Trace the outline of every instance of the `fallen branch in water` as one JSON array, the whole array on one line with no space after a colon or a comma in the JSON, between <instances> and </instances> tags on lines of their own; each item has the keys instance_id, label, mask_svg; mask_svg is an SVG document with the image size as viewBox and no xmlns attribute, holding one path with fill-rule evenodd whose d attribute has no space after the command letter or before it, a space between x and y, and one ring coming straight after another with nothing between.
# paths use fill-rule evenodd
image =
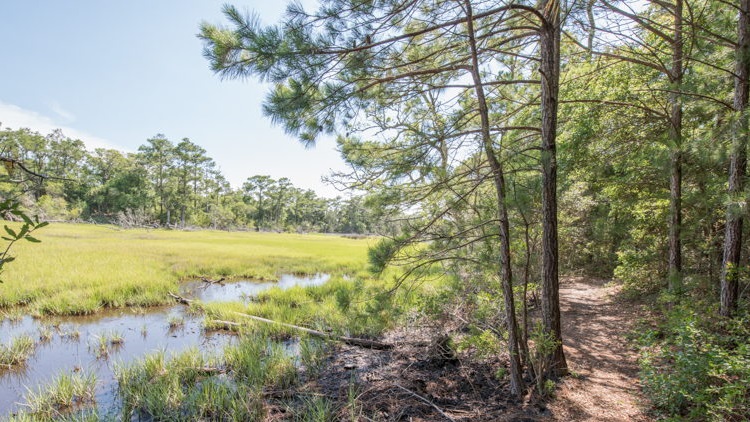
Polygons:
<instances>
[{"instance_id":1,"label":"fallen branch in water","mask_svg":"<svg viewBox=\"0 0 750 422\"><path fill-rule=\"evenodd\" d=\"M342 342L350 345L367 348L382 350L394 348L392 344L367 339L355 338L343 336L338 336L328 333L299 326L272 320L248 314L237 312L230 312L233 314L254 320L255 321L271 324L276 324L285 327L304 332L310 335ZM169 295L181 304L190 305L196 301L186 298L169 292ZM242 324L233 322L217 320L217 322L226 326L238 326Z\"/></svg>"},{"instance_id":2,"label":"fallen branch in water","mask_svg":"<svg viewBox=\"0 0 750 422\"><path fill-rule=\"evenodd\" d=\"M201 282L206 283L204 287L203 286L204 289L211 285L216 284L220 284L218 285L224 286L223 280L224 282L225 278L223 277L217 280L212 280L205 277L201 277Z\"/></svg>"},{"instance_id":3,"label":"fallen branch in water","mask_svg":"<svg viewBox=\"0 0 750 422\"><path fill-rule=\"evenodd\" d=\"M338 336L328 333L282 322L272 320L256 316L238 312L230 312L233 314L251 319L253 320L270 324L275 324L307 333L313 336L340 341L347 344L367 348L383 350L393 348L392 344L372 340L342 336Z\"/></svg>"},{"instance_id":4,"label":"fallen branch in water","mask_svg":"<svg viewBox=\"0 0 750 422\"><path fill-rule=\"evenodd\" d=\"M194 300L182 297L171 292L168 292L168 295L173 298L179 303L186 305L191 305L194 301Z\"/></svg>"}]
</instances>

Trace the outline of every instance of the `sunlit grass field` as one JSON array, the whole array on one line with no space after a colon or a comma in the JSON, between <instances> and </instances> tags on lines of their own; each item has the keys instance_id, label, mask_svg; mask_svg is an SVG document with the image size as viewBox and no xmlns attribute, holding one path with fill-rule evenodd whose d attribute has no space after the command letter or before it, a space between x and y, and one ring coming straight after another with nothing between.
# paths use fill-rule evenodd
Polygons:
<instances>
[{"instance_id":1,"label":"sunlit grass field","mask_svg":"<svg viewBox=\"0 0 750 422\"><path fill-rule=\"evenodd\" d=\"M374 239L352 239L334 235L207 231L188 232L163 230L123 230L116 227L61 223L49 225L35 234L43 243L18 242L11 252L18 259L7 265L0 286L0 308L28 305L29 312L43 314L79 314L92 313L104 307L148 306L169 303L168 292L177 290L180 281L202 276L274 280L282 273L352 275L365 271L367 249Z\"/></svg>"}]
</instances>

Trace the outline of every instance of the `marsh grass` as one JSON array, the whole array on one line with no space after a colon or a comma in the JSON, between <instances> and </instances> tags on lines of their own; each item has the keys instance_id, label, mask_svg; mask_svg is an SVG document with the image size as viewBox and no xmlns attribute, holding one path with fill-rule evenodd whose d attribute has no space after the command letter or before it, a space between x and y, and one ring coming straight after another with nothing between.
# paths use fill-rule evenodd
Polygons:
<instances>
[{"instance_id":1,"label":"marsh grass","mask_svg":"<svg viewBox=\"0 0 750 422\"><path fill-rule=\"evenodd\" d=\"M43 241L29 258L37 269L27 268L29 274L22 274L23 251L19 251L13 274L7 269L6 283L29 284L19 293L0 291L0 306L16 306L23 297L39 313L91 313L105 307L122 306L147 306L168 301L166 291L176 291L178 280L196 277L200 275L270 279L284 273L312 274L329 272L331 279L323 285L285 289L273 288L249 298L247 302L211 303L195 302L186 308L189 316L203 315L205 330L225 327L212 325L211 320L239 322L237 342L212 356L194 350L168 356L163 352L151 354L130 365L114 364L121 406L117 410L117 420L263 420L267 415L268 402L275 397L288 397L283 403L276 401L274 405L289 406L291 417L303 421L331 420L341 413L353 419L360 409L356 387L350 388L348 402L340 408L327 398L299 390L304 381L318 377L330 348L326 341L301 335L299 331L276 324L260 323L238 315L248 314L340 335L356 337L375 337L398 322L408 310L421 306L439 283L427 283L393 291L394 275L376 279L365 271L367 240L354 240L333 236L248 233L148 231L143 230L117 231L110 228L63 224L47 227ZM99 357L106 358L123 338L115 333L101 333L89 346ZM280 341L299 340L298 352L292 351ZM180 327L180 317L169 317L169 326ZM140 334L148 335L145 324Z\"/></svg>"},{"instance_id":2,"label":"marsh grass","mask_svg":"<svg viewBox=\"0 0 750 422\"><path fill-rule=\"evenodd\" d=\"M92 314L105 307L151 306L169 303L168 292L177 290L179 281L205 276L275 280L282 273L311 274L323 273L338 274L355 274L365 268L368 239L349 239L332 235L310 235L244 232L236 233L212 231L187 232L164 230L118 230L111 227L75 224L53 224L45 228L39 244L19 244L15 251L17 260L4 271L5 288L0 291L0 309L29 304L29 311L41 315L65 315Z\"/></svg>"},{"instance_id":3,"label":"marsh grass","mask_svg":"<svg viewBox=\"0 0 750 422\"><path fill-rule=\"evenodd\" d=\"M52 340L53 336L53 327L49 325L43 325L38 328L39 336L39 341L42 343L47 343Z\"/></svg>"},{"instance_id":4,"label":"marsh grass","mask_svg":"<svg viewBox=\"0 0 750 422\"><path fill-rule=\"evenodd\" d=\"M25 314L24 310L20 308L14 308L3 311L0 315L0 319L5 319L13 324L18 323L21 321Z\"/></svg>"},{"instance_id":5,"label":"marsh grass","mask_svg":"<svg viewBox=\"0 0 750 422\"><path fill-rule=\"evenodd\" d=\"M213 356L203 354L194 349L169 358L162 352L146 356L143 360L126 366L116 366L115 373L119 386L119 394L122 400L122 419L127 420L142 418L149 420L217 420L236 421L261 420L264 413L261 385L244 382L235 382L235 376L228 376L228 364ZM270 359L266 356L254 355L260 358L262 365Z\"/></svg>"},{"instance_id":6,"label":"marsh grass","mask_svg":"<svg viewBox=\"0 0 750 422\"><path fill-rule=\"evenodd\" d=\"M0 345L0 365L10 367L25 364L28 359L35 350L36 344L32 337L26 335L22 335L12 339L7 345Z\"/></svg>"},{"instance_id":7,"label":"marsh grass","mask_svg":"<svg viewBox=\"0 0 750 422\"><path fill-rule=\"evenodd\" d=\"M76 326L68 327L60 331L60 337L64 340L70 341L72 342L76 342L80 340L80 334L81 336L80 329Z\"/></svg>"},{"instance_id":8,"label":"marsh grass","mask_svg":"<svg viewBox=\"0 0 750 422\"><path fill-rule=\"evenodd\" d=\"M324 340L309 337L300 339L298 359L308 378L316 378L319 374L324 362L324 359L329 350L329 346Z\"/></svg>"},{"instance_id":9,"label":"marsh grass","mask_svg":"<svg viewBox=\"0 0 750 422\"><path fill-rule=\"evenodd\" d=\"M335 407L329 399L316 395L302 397L301 406L293 410L295 416L294 420L300 422L326 422L335 420Z\"/></svg>"},{"instance_id":10,"label":"marsh grass","mask_svg":"<svg viewBox=\"0 0 750 422\"><path fill-rule=\"evenodd\" d=\"M35 391L29 390L26 395L27 415L33 420L56 420L62 416L86 406L94 404L97 379L95 374L74 373L73 375L61 374L51 383Z\"/></svg>"},{"instance_id":11,"label":"marsh grass","mask_svg":"<svg viewBox=\"0 0 750 422\"><path fill-rule=\"evenodd\" d=\"M50 416L31 414L25 411L22 411L17 414L10 417L10 421L17 422L45 422L49 421L60 422L115 422L120 421L109 415L102 415L95 409L83 409L81 410L71 411L64 414L58 414Z\"/></svg>"},{"instance_id":12,"label":"marsh grass","mask_svg":"<svg viewBox=\"0 0 750 422\"><path fill-rule=\"evenodd\" d=\"M168 316L167 321L168 327L170 330L174 330L179 328L184 327L185 321L184 317L180 315L174 315L174 314Z\"/></svg>"},{"instance_id":13,"label":"marsh grass","mask_svg":"<svg viewBox=\"0 0 750 422\"><path fill-rule=\"evenodd\" d=\"M262 334L278 340L282 340L301 335L298 330L279 325L257 322L239 315L246 314L263 317L271 320L313 329L333 334L357 337L376 337L388 328L393 326L408 310L420 305L423 300L426 289L385 293L389 288L389 283L375 279L345 279L340 276L334 276L327 283L318 286L296 287L285 290L273 288L259 294L252 302L246 303L235 302L229 303L206 303L201 306L205 313L204 328L208 330L227 328L221 324L214 324L212 320L231 321L242 325L242 332Z\"/></svg>"},{"instance_id":14,"label":"marsh grass","mask_svg":"<svg viewBox=\"0 0 750 422\"><path fill-rule=\"evenodd\" d=\"M331 349L328 341L302 335L298 331L274 324L259 323L236 314L245 313L334 333L362 337L377 335L397 321L404 311L420 304L427 287L383 295L392 285L384 281L333 276L328 283L318 286L268 290L255 297L251 303L196 303L190 308L204 315L204 321L219 320L240 322L237 342L212 355L192 350L175 355L160 352L148 355L139 361L128 365L114 364L120 405L116 411L118 420L206 420L229 421L263 420L269 416L269 408L285 408L290 420L307 421L357 420L361 414L360 389L352 379L344 402L337 402L305 389L308 381L317 378ZM110 350L113 333L104 333L97 338L103 350ZM282 341L299 341L296 348Z\"/></svg>"},{"instance_id":15,"label":"marsh grass","mask_svg":"<svg viewBox=\"0 0 750 422\"><path fill-rule=\"evenodd\" d=\"M94 337L94 343L89 345L89 349L93 351L97 359L105 359L109 356L111 351L117 350L124 342L124 337L120 332L114 331L109 331Z\"/></svg>"},{"instance_id":16,"label":"marsh grass","mask_svg":"<svg viewBox=\"0 0 750 422\"><path fill-rule=\"evenodd\" d=\"M353 373L349 383L347 394L347 403L345 407L345 410L349 420L353 422L359 421L362 413L362 406L360 405L361 389L357 382L354 374Z\"/></svg>"}]
</instances>

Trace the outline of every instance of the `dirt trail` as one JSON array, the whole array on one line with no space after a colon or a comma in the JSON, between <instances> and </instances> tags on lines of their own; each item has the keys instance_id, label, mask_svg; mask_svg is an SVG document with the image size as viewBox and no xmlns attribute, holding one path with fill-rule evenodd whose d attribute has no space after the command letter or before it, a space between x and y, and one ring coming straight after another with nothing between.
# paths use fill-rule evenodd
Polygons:
<instances>
[{"instance_id":1,"label":"dirt trail","mask_svg":"<svg viewBox=\"0 0 750 422\"><path fill-rule=\"evenodd\" d=\"M580 278L569 278L562 281L560 295L563 323L562 332L567 360L573 376L567 377L558 388L555 400L548 405L555 420L574 421L652 421L643 408L638 379L637 354L624 337L638 319L640 307L631 303L622 303L614 297L620 287L607 285L605 280L596 280Z\"/></svg>"}]
</instances>

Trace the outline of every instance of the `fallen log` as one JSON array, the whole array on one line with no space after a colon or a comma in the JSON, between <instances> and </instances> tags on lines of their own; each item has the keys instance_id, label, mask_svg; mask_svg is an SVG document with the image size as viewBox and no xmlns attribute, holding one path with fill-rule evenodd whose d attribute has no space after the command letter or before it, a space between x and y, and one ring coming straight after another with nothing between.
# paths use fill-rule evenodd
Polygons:
<instances>
[{"instance_id":1,"label":"fallen log","mask_svg":"<svg viewBox=\"0 0 750 422\"><path fill-rule=\"evenodd\" d=\"M174 299L179 303L186 305L190 305L195 301L175 294L171 292L168 292L168 295Z\"/></svg>"},{"instance_id":2,"label":"fallen log","mask_svg":"<svg viewBox=\"0 0 750 422\"><path fill-rule=\"evenodd\" d=\"M212 280L205 277L201 277L201 282L206 283L204 287L205 288L206 288L211 285L216 284L220 284L218 285L224 286L223 280L224 282L225 278L223 277L217 280Z\"/></svg>"},{"instance_id":3,"label":"fallen log","mask_svg":"<svg viewBox=\"0 0 750 422\"><path fill-rule=\"evenodd\" d=\"M393 348L392 344L367 339L355 338L343 336L337 336L332 334L295 325L272 320L248 314L237 312L230 312L233 314L247 318L256 321L271 324L275 324L303 332L316 337L338 341L355 346L380 350L384 350ZM170 292L169 295L181 304L190 305L196 301L188 299ZM227 321L217 321L216 322L230 326L238 326L242 324Z\"/></svg>"},{"instance_id":4,"label":"fallen log","mask_svg":"<svg viewBox=\"0 0 750 422\"><path fill-rule=\"evenodd\" d=\"M304 332L313 336L340 341L346 344L367 348L382 350L394 348L392 344L367 339L355 338L343 336L337 336L332 334L295 325L272 320L248 314L237 312L230 312L233 314L251 319L253 320L270 324L274 324Z\"/></svg>"}]
</instances>

